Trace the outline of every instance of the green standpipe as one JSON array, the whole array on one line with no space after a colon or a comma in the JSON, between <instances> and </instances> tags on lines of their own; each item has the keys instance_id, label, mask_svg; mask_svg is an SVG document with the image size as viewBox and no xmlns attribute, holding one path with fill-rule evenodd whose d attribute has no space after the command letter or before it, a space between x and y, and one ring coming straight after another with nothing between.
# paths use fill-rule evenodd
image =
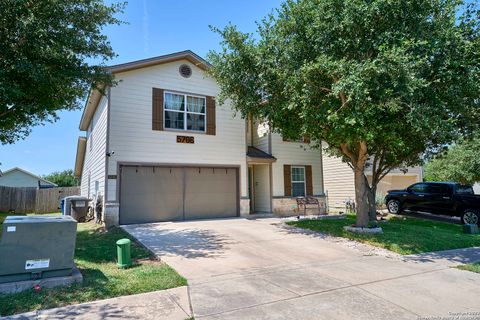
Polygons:
<instances>
[{"instance_id":1,"label":"green standpipe","mask_svg":"<svg viewBox=\"0 0 480 320\"><path fill-rule=\"evenodd\" d=\"M117 255L118 257L117 266L122 269L130 267L132 263L131 260L131 254L130 250L131 246L131 241L128 239L121 239L116 242L117 248Z\"/></svg>"}]
</instances>

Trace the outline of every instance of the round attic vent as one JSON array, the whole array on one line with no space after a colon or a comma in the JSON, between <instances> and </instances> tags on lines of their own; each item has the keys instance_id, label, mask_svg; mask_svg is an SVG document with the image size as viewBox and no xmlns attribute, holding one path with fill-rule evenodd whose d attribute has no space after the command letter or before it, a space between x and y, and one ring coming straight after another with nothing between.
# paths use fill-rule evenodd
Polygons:
<instances>
[{"instance_id":1,"label":"round attic vent","mask_svg":"<svg viewBox=\"0 0 480 320\"><path fill-rule=\"evenodd\" d=\"M192 69L186 64L182 64L179 68L179 72L181 75L181 76L185 78L189 78L192 74Z\"/></svg>"}]
</instances>

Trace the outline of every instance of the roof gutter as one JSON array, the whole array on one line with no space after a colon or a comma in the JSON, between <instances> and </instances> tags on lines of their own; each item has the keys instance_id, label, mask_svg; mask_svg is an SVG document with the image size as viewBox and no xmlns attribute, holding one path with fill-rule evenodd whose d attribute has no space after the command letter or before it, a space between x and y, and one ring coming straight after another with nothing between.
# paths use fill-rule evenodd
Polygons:
<instances>
[{"instance_id":1,"label":"roof gutter","mask_svg":"<svg viewBox=\"0 0 480 320\"><path fill-rule=\"evenodd\" d=\"M86 149L86 144L87 140L86 137L79 137L77 143L76 162L75 160L74 176L79 179L82 175L84 161Z\"/></svg>"}]
</instances>

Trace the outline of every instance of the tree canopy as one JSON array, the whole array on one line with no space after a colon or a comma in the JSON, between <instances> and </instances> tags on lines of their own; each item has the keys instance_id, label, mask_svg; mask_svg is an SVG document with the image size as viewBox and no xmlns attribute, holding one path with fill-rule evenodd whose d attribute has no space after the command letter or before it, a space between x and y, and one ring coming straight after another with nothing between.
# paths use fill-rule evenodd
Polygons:
<instances>
[{"instance_id":1,"label":"tree canopy","mask_svg":"<svg viewBox=\"0 0 480 320\"><path fill-rule=\"evenodd\" d=\"M440 154L426 164L424 168L425 172L425 179L428 181L451 181L469 184L473 184L480 181L480 138L475 138L477 139L465 140L453 145L446 151Z\"/></svg>"},{"instance_id":2,"label":"tree canopy","mask_svg":"<svg viewBox=\"0 0 480 320\"><path fill-rule=\"evenodd\" d=\"M357 226L366 226L368 222L368 184L364 171L369 159L377 158L384 170L378 172L378 177L405 162L414 163L420 161L422 152L449 142L478 125L479 109L480 59L478 17L476 9L462 7L462 2L454 0L393 1L389 0L362 1L358 0L287 0L279 9L258 23L258 36L242 33L233 24L221 29L214 28L222 37L222 50L208 54L213 67L210 72L221 86L220 102L229 99L235 108L245 116L250 114L268 122L273 130L287 137L307 135L320 146L322 141L328 142L328 151L340 156L354 169L357 209ZM460 9L464 12L459 21Z\"/></svg>"},{"instance_id":3,"label":"tree canopy","mask_svg":"<svg viewBox=\"0 0 480 320\"><path fill-rule=\"evenodd\" d=\"M55 171L49 174L45 175L42 176L42 178L47 180L56 184L60 187L65 187L78 186L79 184L79 180L75 177L72 169L66 169L68 170L59 171Z\"/></svg>"},{"instance_id":4,"label":"tree canopy","mask_svg":"<svg viewBox=\"0 0 480 320\"><path fill-rule=\"evenodd\" d=\"M80 100L92 85L107 84L112 83L112 77L102 67L103 62L113 57L114 53L102 30L107 25L121 23L114 15L123 10L124 3L107 5L101 0L64 0L60 1L38 0L33 1L5 0L0 3L0 143L12 143L28 135L32 126L55 121L59 110L70 110L80 107ZM95 65L88 64L87 60L100 62Z\"/></svg>"}]
</instances>

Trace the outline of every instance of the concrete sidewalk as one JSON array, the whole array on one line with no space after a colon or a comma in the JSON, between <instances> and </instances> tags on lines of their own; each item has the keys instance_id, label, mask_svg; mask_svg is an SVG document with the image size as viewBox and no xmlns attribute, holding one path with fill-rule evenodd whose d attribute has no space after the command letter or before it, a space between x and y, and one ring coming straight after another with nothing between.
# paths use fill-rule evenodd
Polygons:
<instances>
[{"instance_id":1,"label":"concrete sidewalk","mask_svg":"<svg viewBox=\"0 0 480 320\"><path fill-rule=\"evenodd\" d=\"M476 317L480 319L480 303L478 297L480 275L450 267L455 262L443 263L427 256L391 257L366 255L360 251L335 242L320 234L286 227L281 219L271 218L258 220L232 219L195 221L128 226L124 228L167 263L188 279L192 306L196 319L369 319L417 319L421 317L451 317L455 313L477 312ZM478 249L472 249L468 256L474 257L478 253ZM459 258L458 252L449 255Z\"/></svg>"},{"instance_id":2,"label":"concrete sidewalk","mask_svg":"<svg viewBox=\"0 0 480 320\"><path fill-rule=\"evenodd\" d=\"M14 320L61 319L90 320L127 319L185 320L191 317L190 304L188 296L188 288L185 286L176 288L148 293L126 296L63 307L26 313L13 316L4 317L0 319L4 320L8 319Z\"/></svg>"}]
</instances>

